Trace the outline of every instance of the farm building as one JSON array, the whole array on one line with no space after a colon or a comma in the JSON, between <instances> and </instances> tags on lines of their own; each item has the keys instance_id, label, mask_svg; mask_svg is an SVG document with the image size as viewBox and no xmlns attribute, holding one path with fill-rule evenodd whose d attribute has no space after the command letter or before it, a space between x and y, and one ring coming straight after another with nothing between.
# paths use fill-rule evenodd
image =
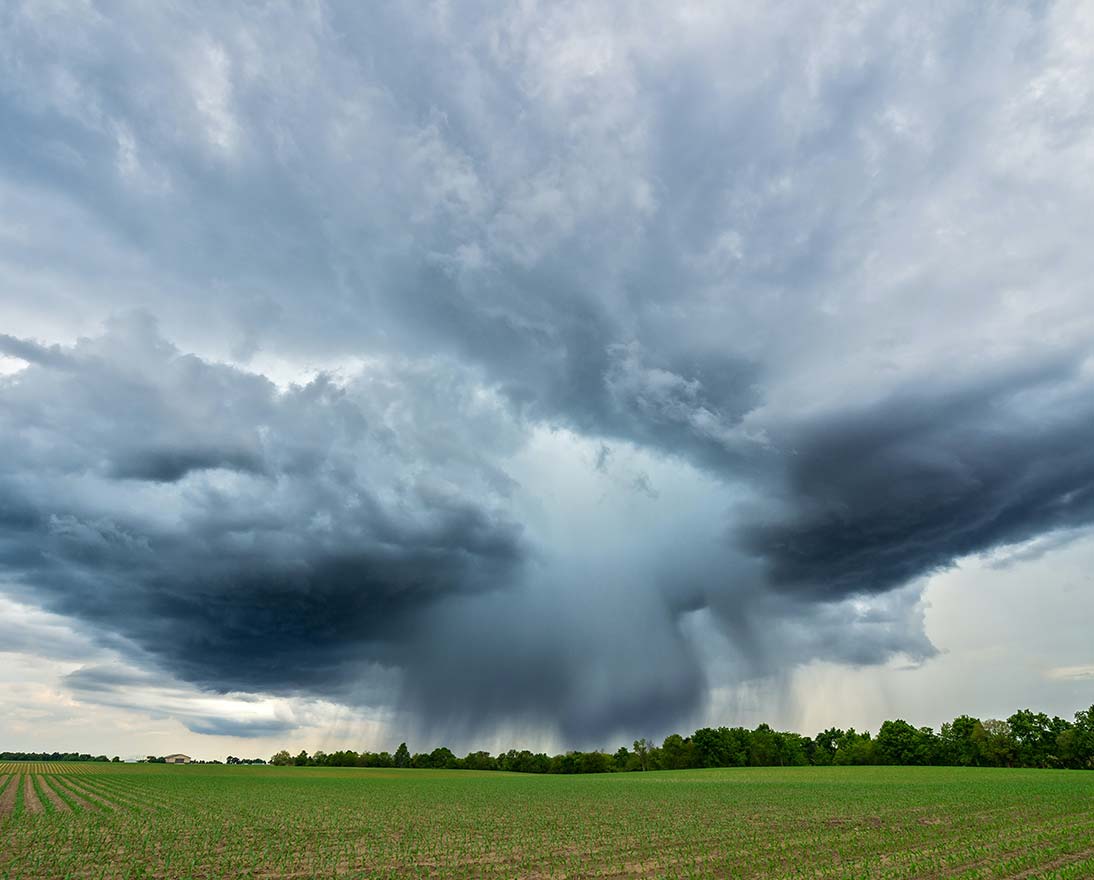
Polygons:
<instances>
[{"instance_id":1,"label":"farm building","mask_svg":"<svg viewBox=\"0 0 1094 880\"><path fill-rule=\"evenodd\" d=\"M164 757L164 762L170 764L188 764L192 761L190 757L182 754L173 754Z\"/></svg>"}]
</instances>

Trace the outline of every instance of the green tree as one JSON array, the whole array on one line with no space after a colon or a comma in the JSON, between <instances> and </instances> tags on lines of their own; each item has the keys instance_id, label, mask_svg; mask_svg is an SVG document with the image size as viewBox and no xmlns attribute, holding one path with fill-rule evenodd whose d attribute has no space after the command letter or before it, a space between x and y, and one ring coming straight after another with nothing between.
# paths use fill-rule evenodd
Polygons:
<instances>
[{"instance_id":1,"label":"green tree","mask_svg":"<svg viewBox=\"0 0 1094 880\"><path fill-rule=\"evenodd\" d=\"M834 761L838 742L845 732L837 728L832 727L817 734L814 738L814 748L812 761L815 765L822 766L831 765Z\"/></svg>"},{"instance_id":2,"label":"green tree","mask_svg":"<svg viewBox=\"0 0 1094 880\"><path fill-rule=\"evenodd\" d=\"M875 745L879 759L882 763L902 765L927 765L933 763L936 753L934 732L927 728L916 728L900 719L893 721L884 721L875 741Z\"/></svg>"},{"instance_id":3,"label":"green tree","mask_svg":"<svg viewBox=\"0 0 1094 880\"><path fill-rule=\"evenodd\" d=\"M578 759L578 772L583 773L605 773L611 771L611 760L610 756L599 751L581 753Z\"/></svg>"},{"instance_id":4,"label":"green tree","mask_svg":"<svg viewBox=\"0 0 1094 880\"><path fill-rule=\"evenodd\" d=\"M1094 769L1094 704L1089 709L1080 711L1075 714L1075 721L1070 739L1070 754L1071 766L1084 769Z\"/></svg>"},{"instance_id":5,"label":"green tree","mask_svg":"<svg viewBox=\"0 0 1094 880\"><path fill-rule=\"evenodd\" d=\"M456 769L458 765L458 760L454 754L446 747L438 747L431 752L429 758L429 764L432 768L439 769Z\"/></svg>"},{"instance_id":6,"label":"green tree","mask_svg":"<svg viewBox=\"0 0 1094 880\"><path fill-rule=\"evenodd\" d=\"M293 759L287 750L281 750L271 757L269 764L276 766L288 766L293 763Z\"/></svg>"},{"instance_id":7,"label":"green tree","mask_svg":"<svg viewBox=\"0 0 1094 880\"><path fill-rule=\"evenodd\" d=\"M999 719L988 719L978 723L972 734L972 740L975 744L983 766L1010 767L1015 764L1017 746L1007 722Z\"/></svg>"},{"instance_id":8,"label":"green tree","mask_svg":"<svg viewBox=\"0 0 1094 880\"><path fill-rule=\"evenodd\" d=\"M761 723L756 729L751 732L749 747L749 765L754 766L777 766L780 762L779 744L775 734L771 727L765 723Z\"/></svg>"},{"instance_id":9,"label":"green tree","mask_svg":"<svg viewBox=\"0 0 1094 880\"><path fill-rule=\"evenodd\" d=\"M690 738L685 739L678 734L671 734L665 738L661 748L661 769L688 769L694 766L695 754L695 748Z\"/></svg>"},{"instance_id":10,"label":"green tree","mask_svg":"<svg viewBox=\"0 0 1094 880\"><path fill-rule=\"evenodd\" d=\"M1015 743L1015 757L1019 765L1029 767L1047 767L1054 766L1059 762L1056 753L1057 738L1064 728L1060 723L1070 726L1061 719L1051 719L1044 713L1035 713L1028 709L1017 711L1006 720Z\"/></svg>"},{"instance_id":11,"label":"green tree","mask_svg":"<svg viewBox=\"0 0 1094 880\"><path fill-rule=\"evenodd\" d=\"M410 766L411 757L406 743L404 742L399 745L394 756L394 766L400 768L405 768Z\"/></svg>"},{"instance_id":12,"label":"green tree","mask_svg":"<svg viewBox=\"0 0 1094 880\"><path fill-rule=\"evenodd\" d=\"M982 759L973 736L980 723L979 719L966 715L960 715L953 722L943 724L939 738L939 763L954 766L979 766Z\"/></svg>"},{"instance_id":13,"label":"green tree","mask_svg":"<svg viewBox=\"0 0 1094 880\"><path fill-rule=\"evenodd\" d=\"M843 766L854 765L870 765L878 762L875 744L869 732L857 733L853 728L849 728L838 739L836 745L836 752L832 764Z\"/></svg>"}]
</instances>

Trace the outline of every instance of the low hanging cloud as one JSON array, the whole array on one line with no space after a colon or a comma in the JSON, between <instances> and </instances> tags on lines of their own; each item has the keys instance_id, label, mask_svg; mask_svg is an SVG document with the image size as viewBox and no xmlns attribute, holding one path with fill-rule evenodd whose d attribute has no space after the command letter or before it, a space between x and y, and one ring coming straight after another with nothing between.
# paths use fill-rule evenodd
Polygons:
<instances>
[{"instance_id":1,"label":"low hanging cloud","mask_svg":"<svg viewBox=\"0 0 1094 880\"><path fill-rule=\"evenodd\" d=\"M852 594L884 592L953 563L962 557L1056 533L1068 534L1094 523L1094 448L1089 441L1094 417L1094 391L1078 358L1055 360L1037 369L991 377L958 388L900 393L869 406L835 412L791 430L785 477L768 510L760 509L735 531L744 550L768 562L768 577L774 589L812 598L838 598Z\"/></svg>"},{"instance_id":2,"label":"low hanging cloud","mask_svg":"<svg viewBox=\"0 0 1094 880\"><path fill-rule=\"evenodd\" d=\"M971 554L1027 555L1088 531L1094 512L1092 345L1089 157L1094 144L1090 13L1080 4L796 4L763 10L723 3L598 8L574 0L547 8L461 3L368 11L339 1L246 12L199 2L183 20L172 9L135 6L118 15L19 4L0 23L0 123L21 135L0 140L0 195L14 220L0 229L0 588L20 601L64 615L141 671L153 666L199 690L287 695L390 708L435 733L539 729L576 744L669 729L701 714L714 684L776 676L816 658L861 665L932 657L921 600L924 580ZM128 685L86 672L69 679L73 691L124 694Z\"/></svg>"},{"instance_id":3,"label":"low hanging cloud","mask_svg":"<svg viewBox=\"0 0 1094 880\"><path fill-rule=\"evenodd\" d=\"M338 692L349 686L354 661L398 662L399 631L415 611L445 596L494 589L522 566L527 552L519 525L506 515L490 485L496 473L477 459L470 438L454 451L432 443L414 415L400 411L409 383L434 381L437 376L374 377L372 388L341 387L326 376L282 391L261 377L178 353L143 317L117 322L104 336L75 345L61 365L33 365L3 381L1 410L8 427L0 477L5 499L0 559L22 598L123 634L189 681L220 689L277 688ZM474 408L450 380L448 405ZM479 430L488 431L494 418L487 405ZM473 420L462 419L456 433L476 431ZM430 451L412 459L416 444L425 442ZM445 412L430 410L430 418L444 420Z\"/></svg>"}]
</instances>

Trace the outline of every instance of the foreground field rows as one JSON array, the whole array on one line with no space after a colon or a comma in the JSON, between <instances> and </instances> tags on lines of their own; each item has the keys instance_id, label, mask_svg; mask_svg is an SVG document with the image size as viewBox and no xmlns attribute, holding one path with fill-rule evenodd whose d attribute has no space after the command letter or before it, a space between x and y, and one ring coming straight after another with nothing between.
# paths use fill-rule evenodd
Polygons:
<instances>
[{"instance_id":1,"label":"foreground field rows","mask_svg":"<svg viewBox=\"0 0 1094 880\"><path fill-rule=\"evenodd\" d=\"M1078 772L933 768L762 768L552 777L451 771L137 765L8 765L0 765L0 878L301 878L306 877L413 878L735 877L746 878L1064 878L1094 877L1094 774Z\"/></svg>"}]
</instances>

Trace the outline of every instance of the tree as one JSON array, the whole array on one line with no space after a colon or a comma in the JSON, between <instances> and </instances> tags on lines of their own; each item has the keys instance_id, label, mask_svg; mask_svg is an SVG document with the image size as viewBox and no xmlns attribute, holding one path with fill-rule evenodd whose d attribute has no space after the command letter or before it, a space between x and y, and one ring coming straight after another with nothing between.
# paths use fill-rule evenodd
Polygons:
<instances>
[{"instance_id":1,"label":"tree","mask_svg":"<svg viewBox=\"0 0 1094 880\"><path fill-rule=\"evenodd\" d=\"M648 742L644 737L633 742L633 751L638 760L638 765L640 770L645 771L649 769L649 758L650 746Z\"/></svg>"},{"instance_id":2,"label":"tree","mask_svg":"<svg viewBox=\"0 0 1094 880\"><path fill-rule=\"evenodd\" d=\"M394 756L394 766L400 768L405 768L410 766L411 757L406 743L404 742L399 745Z\"/></svg>"},{"instance_id":3,"label":"tree","mask_svg":"<svg viewBox=\"0 0 1094 880\"><path fill-rule=\"evenodd\" d=\"M1070 766L1085 769L1094 769L1094 704L1089 709L1080 711L1075 714L1075 721L1069 743L1069 750Z\"/></svg>"},{"instance_id":4,"label":"tree","mask_svg":"<svg viewBox=\"0 0 1094 880\"><path fill-rule=\"evenodd\" d=\"M849 728L838 739L836 745L836 752L832 763L840 766L855 765L868 765L877 763L878 759L875 744L869 732L857 733L853 728Z\"/></svg>"},{"instance_id":5,"label":"tree","mask_svg":"<svg viewBox=\"0 0 1094 880\"><path fill-rule=\"evenodd\" d=\"M812 760L813 764L821 766L831 765L834 761L838 740L845 735L843 730L832 727L814 736L814 746Z\"/></svg>"},{"instance_id":6,"label":"tree","mask_svg":"<svg viewBox=\"0 0 1094 880\"><path fill-rule=\"evenodd\" d=\"M293 759L287 750L281 750L271 757L270 764L276 766L288 766L293 763Z\"/></svg>"},{"instance_id":7,"label":"tree","mask_svg":"<svg viewBox=\"0 0 1094 880\"><path fill-rule=\"evenodd\" d=\"M1023 709L1015 713L1006 720L1014 740L1017 763L1027 767L1047 767L1056 766L1059 761L1056 748L1059 734L1070 727L1069 723L1059 718L1050 719L1045 713L1035 713L1028 709Z\"/></svg>"},{"instance_id":8,"label":"tree","mask_svg":"<svg viewBox=\"0 0 1094 880\"><path fill-rule=\"evenodd\" d=\"M293 764L296 766L307 766L309 762L309 754L304 750L301 751L293 760Z\"/></svg>"},{"instance_id":9,"label":"tree","mask_svg":"<svg viewBox=\"0 0 1094 880\"><path fill-rule=\"evenodd\" d=\"M756 729L751 732L749 746L749 765L754 766L775 766L780 763L779 746L774 732L770 726L762 722Z\"/></svg>"},{"instance_id":10,"label":"tree","mask_svg":"<svg viewBox=\"0 0 1094 880\"><path fill-rule=\"evenodd\" d=\"M884 721L875 741L878 757L883 763L902 765L925 765L933 763L936 751L933 732L928 728L917 729L903 720Z\"/></svg>"},{"instance_id":11,"label":"tree","mask_svg":"<svg viewBox=\"0 0 1094 880\"><path fill-rule=\"evenodd\" d=\"M463 760L463 764L464 768L472 770L497 770L498 766L497 762L488 751L476 751L468 754Z\"/></svg>"},{"instance_id":12,"label":"tree","mask_svg":"<svg viewBox=\"0 0 1094 880\"><path fill-rule=\"evenodd\" d=\"M456 769L458 760L454 754L447 747L438 747L429 755L429 764L432 768L439 769Z\"/></svg>"},{"instance_id":13,"label":"tree","mask_svg":"<svg viewBox=\"0 0 1094 880\"><path fill-rule=\"evenodd\" d=\"M593 751L591 752L581 753L578 759L578 772L583 773L607 773L611 768L611 757L599 751Z\"/></svg>"},{"instance_id":14,"label":"tree","mask_svg":"<svg viewBox=\"0 0 1094 880\"><path fill-rule=\"evenodd\" d=\"M979 766L981 757L973 736L980 720L967 715L961 715L952 722L943 724L939 738L939 763L956 766Z\"/></svg>"},{"instance_id":15,"label":"tree","mask_svg":"<svg viewBox=\"0 0 1094 880\"><path fill-rule=\"evenodd\" d=\"M1005 720L989 719L978 723L972 734L972 740L975 744L980 758L984 766L1009 767L1014 766L1017 747L1009 726Z\"/></svg>"},{"instance_id":16,"label":"tree","mask_svg":"<svg viewBox=\"0 0 1094 880\"><path fill-rule=\"evenodd\" d=\"M687 769L693 766L695 748L690 738L685 739L678 734L672 734L666 737L661 748L661 769Z\"/></svg>"}]
</instances>

